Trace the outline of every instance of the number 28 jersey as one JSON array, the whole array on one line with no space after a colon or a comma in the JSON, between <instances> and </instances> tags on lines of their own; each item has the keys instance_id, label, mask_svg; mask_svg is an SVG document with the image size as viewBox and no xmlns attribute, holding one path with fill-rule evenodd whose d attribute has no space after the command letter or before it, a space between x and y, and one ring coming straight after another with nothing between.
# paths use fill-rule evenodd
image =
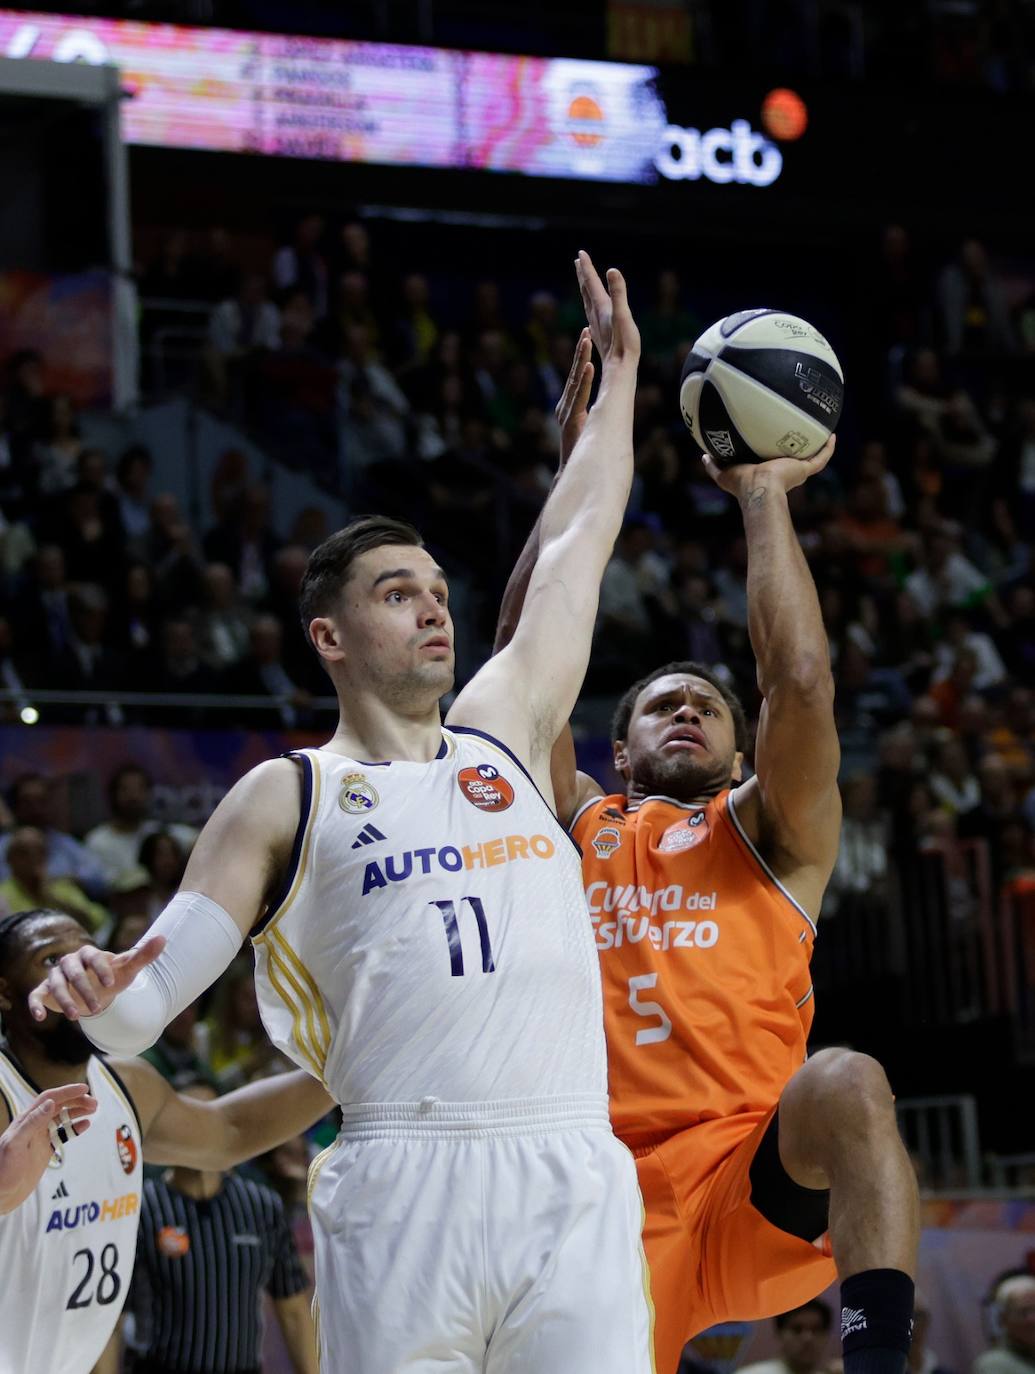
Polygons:
<instances>
[{"instance_id":1,"label":"number 28 jersey","mask_svg":"<svg viewBox=\"0 0 1035 1374\"><path fill-rule=\"evenodd\" d=\"M342 1105L442 1102L472 1103L606 1094L606 1066L599 970L584 896L578 852L520 763L504 745L479 731L446 729L438 756L429 762L363 763L320 748L296 753L304 772L302 814L285 889L253 936L260 1011L271 1040L296 1062L322 1080Z\"/></svg>"},{"instance_id":2,"label":"number 28 jersey","mask_svg":"<svg viewBox=\"0 0 1035 1374\"><path fill-rule=\"evenodd\" d=\"M60 1159L55 1156L25 1203L0 1219L0 1374L78 1374L92 1369L114 1330L126 1298L135 1255L141 1190L142 1144L135 1109L117 1077L102 1058L95 1056L88 1063L87 1084L99 1104L87 1131L65 1144ZM13 1117L28 1108L39 1093L12 1059L0 1049L0 1093Z\"/></svg>"}]
</instances>

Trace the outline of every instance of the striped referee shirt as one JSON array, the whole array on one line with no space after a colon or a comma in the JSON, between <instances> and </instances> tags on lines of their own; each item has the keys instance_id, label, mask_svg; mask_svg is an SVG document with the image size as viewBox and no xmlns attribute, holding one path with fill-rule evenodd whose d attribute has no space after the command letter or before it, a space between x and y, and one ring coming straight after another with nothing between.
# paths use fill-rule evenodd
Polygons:
<instances>
[{"instance_id":1,"label":"striped referee shirt","mask_svg":"<svg viewBox=\"0 0 1035 1374\"><path fill-rule=\"evenodd\" d=\"M236 1374L260 1369L263 1289L276 1300L290 1297L308 1288L308 1279L298 1256L279 1196L270 1188L229 1172L216 1196L196 1200L170 1186L165 1176L144 1183L132 1302L138 1326L139 1356L144 1366L177 1374Z\"/></svg>"}]
</instances>

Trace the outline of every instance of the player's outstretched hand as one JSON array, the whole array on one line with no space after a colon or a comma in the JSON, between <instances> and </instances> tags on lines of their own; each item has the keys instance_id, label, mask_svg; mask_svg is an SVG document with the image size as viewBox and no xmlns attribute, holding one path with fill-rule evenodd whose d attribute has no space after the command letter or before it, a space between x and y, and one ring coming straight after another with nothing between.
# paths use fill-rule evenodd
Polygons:
<instances>
[{"instance_id":1,"label":"player's outstretched hand","mask_svg":"<svg viewBox=\"0 0 1035 1374\"><path fill-rule=\"evenodd\" d=\"M90 1125L89 1118L98 1106L85 1083L76 1083L43 1091L26 1110L15 1116L0 1138L0 1215L13 1211L32 1193L55 1151L52 1130L62 1129L66 1138L83 1133Z\"/></svg>"},{"instance_id":2,"label":"player's outstretched hand","mask_svg":"<svg viewBox=\"0 0 1035 1374\"><path fill-rule=\"evenodd\" d=\"M592 346L590 331L587 326L582 332L578 341L572 365L562 394L555 408L555 414L560 430L560 456L559 469L563 469L581 434L588 414L588 405L594 374L594 366L591 360Z\"/></svg>"},{"instance_id":3,"label":"player's outstretched hand","mask_svg":"<svg viewBox=\"0 0 1035 1374\"><path fill-rule=\"evenodd\" d=\"M753 491L774 487L787 493L824 469L832 457L836 443L836 436L831 434L821 449L809 459L780 458L753 464L742 463L721 469L707 453L701 453L702 462L709 475L718 486L742 501Z\"/></svg>"},{"instance_id":4,"label":"player's outstretched hand","mask_svg":"<svg viewBox=\"0 0 1035 1374\"><path fill-rule=\"evenodd\" d=\"M29 993L28 1003L35 1020L43 1020L48 1010L62 1012L71 1020L98 1014L108 1008L117 995L132 983L137 974L158 957L165 945L165 937L150 935L129 951L116 955L87 944L73 953L64 955L49 972L47 978Z\"/></svg>"},{"instance_id":5,"label":"player's outstretched hand","mask_svg":"<svg viewBox=\"0 0 1035 1374\"><path fill-rule=\"evenodd\" d=\"M602 282L588 254L580 249L576 263L576 273L593 342L604 362L624 360L637 361L640 354L640 337L628 303L626 284L621 272L613 267L606 272L607 286Z\"/></svg>"}]
</instances>

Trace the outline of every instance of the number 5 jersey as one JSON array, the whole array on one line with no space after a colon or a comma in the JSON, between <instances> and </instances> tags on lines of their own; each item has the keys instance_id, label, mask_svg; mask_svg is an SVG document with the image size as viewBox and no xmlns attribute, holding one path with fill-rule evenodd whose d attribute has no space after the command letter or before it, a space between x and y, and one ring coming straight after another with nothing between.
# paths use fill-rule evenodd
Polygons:
<instances>
[{"instance_id":1,"label":"number 5 jersey","mask_svg":"<svg viewBox=\"0 0 1035 1374\"><path fill-rule=\"evenodd\" d=\"M134 1260L141 1191L142 1143L134 1107L120 1080L102 1058L90 1059L86 1078L98 1105L88 1130L65 1143L46 1168L36 1188L20 1207L0 1218L0 1374L87 1374L98 1360L115 1327L125 1301ZM9 1055L0 1050L0 1093L13 1117L28 1108L39 1092Z\"/></svg>"},{"instance_id":2,"label":"number 5 jersey","mask_svg":"<svg viewBox=\"0 0 1035 1374\"><path fill-rule=\"evenodd\" d=\"M322 1080L340 1104L471 1103L578 1096L606 1099L606 1071L599 969L584 897L579 853L520 763L501 743L475 730L445 729L439 755L430 762L363 763L323 749L298 751L303 783L302 813L287 881L253 937L260 1008L269 1036L288 1056Z\"/></svg>"}]
</instances>

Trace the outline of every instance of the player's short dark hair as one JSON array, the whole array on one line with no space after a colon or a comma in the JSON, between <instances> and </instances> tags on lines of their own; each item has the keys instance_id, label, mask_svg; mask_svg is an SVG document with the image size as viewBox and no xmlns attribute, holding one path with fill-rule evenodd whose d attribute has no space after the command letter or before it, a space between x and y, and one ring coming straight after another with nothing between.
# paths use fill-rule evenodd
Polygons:
<instances>
[{"instance_id":1,"label":"player's short dark hair","mask_svg":"<svg viewBox=\"0 0 1035 1374\"><path fill-rule=\"evenodd\" d=\"M385 545L424 547L423 538L413 525L407 522L380 515L366 515L357 518L317 546L310 555L299 589L299 612L305 638L309 642L309 625L314 618L332 613L355 560L364 553Z\"/></svg>"},{"instance_id":2,"label":"player's short dark hair","mask_svg":"<svg viewBox=\"0 0 1035 1374\"><path fill-rule=\"evenodd\" d=\"M777 1331L783 1330L790 1322L794 1318L801 1313L810 1311L814 1312L819 1316L824 1331L829 1331L832 1320L832 1313L831 1308L826 1302L819 1298L815 1298L775 1317L774 1324Z\"/></svg>"},{"instance_id":3,"label":"player's short dark hair","mask_svg":"<svg viewBox=\"0 0 1035 1374\"><path fill-rule=\"evenodd\" d=\"M34 908L17 912L0 919L0 976L2 976L15 954L18 947L19 933L22 927L33 919L64 914L45 908Z\"/></svg>"},{"instance_id":4,"label":"player's short dark hair","mask_svg":"<svg viewBox=\"0 0 1035 1374\"><path fill-rule=\"evenodd\" d=\"M743 707L738 697L714 671L694 661L674 661L660 667L632 684L620 699L612 718L611 733L612 743L626 738L634 709L639 696L644 689L660 678L675 674L698 677L706 681L718 690L731 713L734 727L736 749L742 753L746 750L748 742L748 727Z\"/></svg>"}]
</instances>

